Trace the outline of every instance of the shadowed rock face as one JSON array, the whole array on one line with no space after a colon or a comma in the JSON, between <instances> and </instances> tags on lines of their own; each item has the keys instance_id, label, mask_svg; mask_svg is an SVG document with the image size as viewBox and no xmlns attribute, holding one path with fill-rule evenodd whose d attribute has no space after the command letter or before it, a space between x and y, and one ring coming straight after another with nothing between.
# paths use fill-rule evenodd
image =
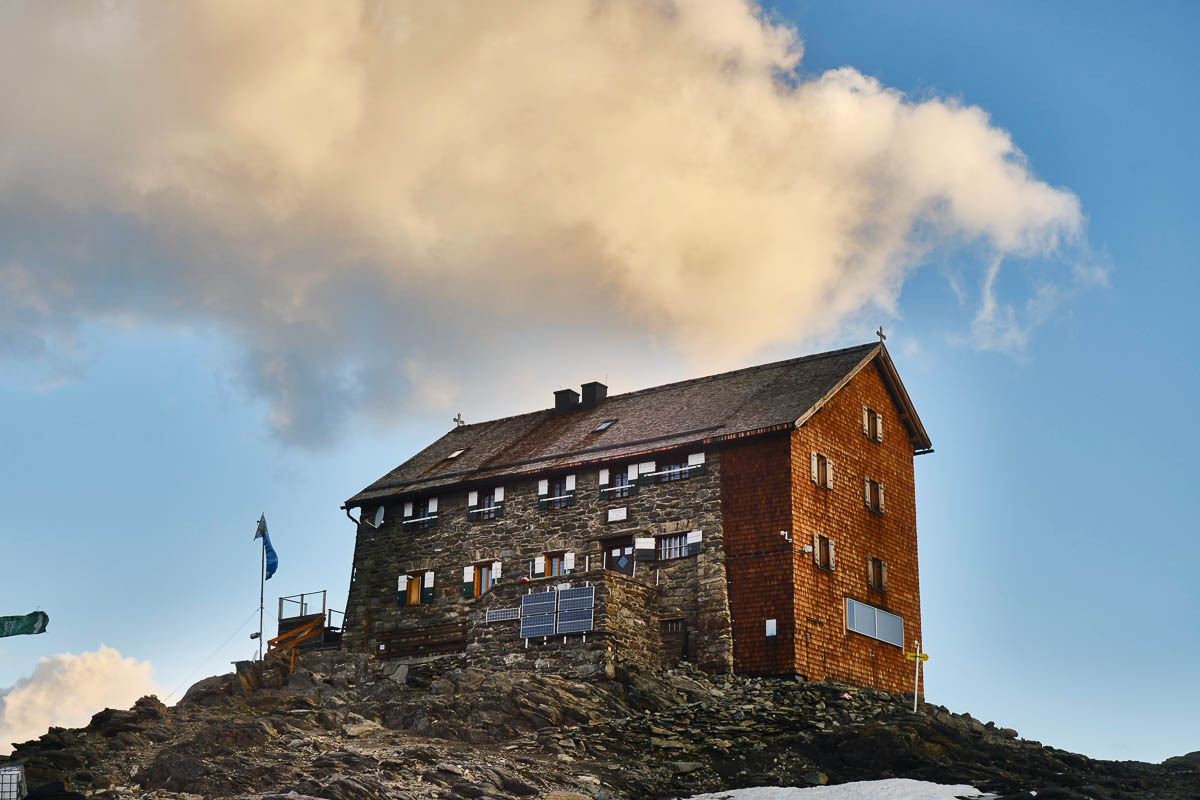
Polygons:
<instances>
[{"instance_id":1,"label":"shadowed rock face","mask_svg":"<svg viewBox=\"0 0 1200 800\"><path fill-rule=\"evenodd\" d=\"M618 669L616 679L583 680L558 674L466 670L452 657L408 665L380 664L358 654L311 654L285 684L248 691L233 674L201 680L171 709L149 696L127 711L105 709L81 730L52 729L37 740L21 744L9 760L24 762L29 783L48 798L86 792L107 798L183 796L349 800L396 798L665 798L756 785L813 785L890 777L909 777L945 783L968 783L1003 796L1107 800L1200 798L1200 752L1169 759L1161 765L1098 761L1021 739L1016 732L927 704L913 714L910 698L838 685L783 679L712 678L686 669L649 673ZM260 686L280 684L271 674Z\"/></svg>"}]
</instances>

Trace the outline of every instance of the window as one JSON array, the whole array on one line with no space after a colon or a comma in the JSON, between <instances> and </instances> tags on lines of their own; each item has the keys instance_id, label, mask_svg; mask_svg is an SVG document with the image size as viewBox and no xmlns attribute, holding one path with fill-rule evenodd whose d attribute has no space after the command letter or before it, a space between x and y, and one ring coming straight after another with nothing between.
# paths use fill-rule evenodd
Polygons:
<instances>
[{"instance_id":1,"label":"window","mask_svg":"<svg viewBox=\"0 0 1200 800\"><path fill-rule=\"evenodd\" d=\"M882 417L880 413L864 406L862 409L863 415L863 434L873 441L882 442Z\"/></svg>"},{"instance_id":2,"label":"window","mask_svg":"<svg viewBox=\"0 0 1200 800\"><path fill-rule=\"evenodd\" d=\"M685 459L671 461L660 466L658 480L661 483L670 482L682 479L688 477L688 466Z\"/></svg>"},{"instance_id":3,"label":"window","mask_svg":"<svg viewBox=\"0 0 1200 800\"><path fill-rule=\"evenodd\" d=\"M846 597L846 629L903 648L903 621L901 617Z\"/></svg>"},{"instance_id":4,"label":"window","mask_svg":"<svg viewBox=\"0 0 1200 800\"><path fill-rule=\"evenodd\" d=\"M822 488L831 489L833 484L833 461L826 456L814 451L811 454L811 475L812 481Z\"/></svg>"},{"instance_id":5,"label":"window","mask_svg":"<svg viewBox=\"0 0 1200 800\"><path fill-rule=\"evenodd\" d=\"M433 597L434 573L430 571L408 573L399 576L397 590L397 604L403 606L413 606L432 603Z\"/></svg>"},{"instance_id":6,"label":"window","mask_svg":"<svg viewBox=\"0 0 1200 800\"><path fill-rule=\"evenodd\" d=\"M569 574L574 572L574 552L559 552L557 553L546 553L544 557L546 576L560 576Z\"/></svg>"},{"instance_id":7,"label":"window","mask_svg":"<svg viewBox=\"0 0 1200 800\"><path fill-rule=\"evenodd\" d=\"M827 570L833 570L835 567L835 544L830 538L817 534L813 534L813 557L814 565Z\"/></svg>"},{"instance_id":8,"label":"window","mask_svg":"<svg viewBox=\"0 0 1200 800\"><path fill-rule=\"evenodd\" d=\"M882 483L866 478L864 481L864 499L866 507L873 512L883 514L885 509L884 496L884 488Z\"/></svg>"},{"instance_id":9,"label":"window","mask_svg":"<svg viewBox=\"0 0 1200 800\"><path fill-rule=\"evenodd\" d=\"M611 496L615 498L626 498L630 496L630 484L627 470L617 470L612 477Z\"/></svg>"},{"instance_id":10,"label":"window","mask_svg":"<svg viewBox=\"0 0 1200 800\"><path fill-rule=\"evenodd\" d=\"M652 461L639 463L630 467L631 477L636 474L638 483L645 485L655 483L664 483L676 481L703 474L705 470L705 456L703 452L685 455L677 455L662 463ZM638 470L634 474L634 466Z\"/></svg>"},{"instance_id":11,"label":"window","mask_svg":"<svg viewBox=\"0 0 1200 800\"><path fill-rule=\"evenodd\" d=\"M427 529L433 527L437 520L438 501L436 497L431 497L404 503L402 528L406 530L413 529Z\"/></svg>"},{"instance_id":12,"label":"window","mask_svg":"<svg viewBox=\"0 0 1200 800\"><path fill-rule=\"evenodd\" d=\"M504 490L501 486L493 489L478 491L472 491L468 493L468 517L472 519L491 520L502 516Z\"/></svg>"},{"instance_id":13,"label":"window","mask_svg":"<svg viewBox=\"0 0 1200 800\"><path fill-rule=\"evenodd\" d=\"M453 451L450 455L447 456L445 460L452 460L457 458L465 452L467 448L464 448Z\"/></svg>"},{"instance_id":14,"label":"window","mask_svg":"<svg viewBox=\"0 0 1200 800\"><path fill-rule=\"evenodd\" d=\"M602 498L612 498L617 499L631 497L637 493L638 464L617 467L600 469L598 475L599 492Z\"/></svg>"},{"instance_id":15,"label":"window","mask_svg":"<svg viewBox=\"0 0 1200 800\"><path fill-rule=\"evenodd\" d=\"M866 560L867 578L867 583L870 588L879 592L886 592L887 588L887 563L880 559L869 555Z\"/></svg>"},{"instance_id":16,"label":"window","mask_svg":"<svg viewBox=\"0 0 1200 800\"><path fill-rule=\"evenodd\" d=\"M597 427L593 429L592 433L597 433L602 432L606 430L612 426L618 420L614 419L610 419L600 423Z\"/></svg>"},{"instance_id":17,"label":"window","mask_svg":"<svg viewBox=\"0 0 1200 800\"><path fill-rule=\"evenodd\" d=\"M658 560L667 560L679 558L688 555L687 534L675 534L659 537L657 540L657 550Z\"/></svg>"},{"instance_id":18,"label":"window","mask_svg":"<svg viewBox=\"0 0 1200 800\"><path fill-rule=\"evenodd\" d=\"M464 568L463 577L463 596L468 599L479 597L499 582L501 570L501 561L474 564Z\"/></svg>"},{"instance_id":19,"label":"window","mask_svg":"<svg viewBox=\"0 0 1200 800\"><path fill-rule=\"evenodd\" d=\"M558 509L567 507L575 504L575 474L570 474L541 480L538 484L538 501L540 509Z\"/></svg>"}]
</instances>

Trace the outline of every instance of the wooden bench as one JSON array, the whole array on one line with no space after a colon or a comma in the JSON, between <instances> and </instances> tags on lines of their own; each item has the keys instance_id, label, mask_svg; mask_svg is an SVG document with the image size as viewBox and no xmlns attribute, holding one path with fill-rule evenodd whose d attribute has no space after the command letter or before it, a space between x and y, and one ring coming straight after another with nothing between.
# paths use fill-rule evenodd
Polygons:
<instances>
[{"instance_id":1,"label":"wooden bench","mask_svg":"<svg viewBox=\"0 0 1200 800\"><path fill-rule=\"evenodd\" d=\"M465 621L378 634L377 639L379 647L376 654L384 660L448 653L456 653L465 651L467 638Z\"/></svg>"}]
</instances>

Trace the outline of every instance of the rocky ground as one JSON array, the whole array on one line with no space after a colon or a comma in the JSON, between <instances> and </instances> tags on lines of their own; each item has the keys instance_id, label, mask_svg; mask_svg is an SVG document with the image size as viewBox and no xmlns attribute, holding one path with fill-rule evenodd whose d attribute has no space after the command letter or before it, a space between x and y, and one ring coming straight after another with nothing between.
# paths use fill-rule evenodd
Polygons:
<instances>
[{"instance_id":1,"label":"rocky ground","mask_svg":"<svg viewBox=\"0 0 1200 800\"><path fill-rule=\"evenodd\" d=\"M348 800L458 799L539 797L557 800L676 797L755 785L803 786L891 777L910 777L950 784L968 783L1006 797L1125 799L1200 800L1200 752L1154 764L1098 761L1019 738L1018 733L928 704L913 714L909 698L834 684L724 676L713 678L684 669L651 674L618 670L614 679L579 680L557 675L462 670L452 657L409 666L373 662L363 655L310 654L289 678L283 670L243 664L240 673L201 680L171 709L149 696L127 711L102 710L85 729L52 729L39 739L19 745L9 760L23 762L34 797L183 798L187 796Z\"/></svg>"}]
</instances>

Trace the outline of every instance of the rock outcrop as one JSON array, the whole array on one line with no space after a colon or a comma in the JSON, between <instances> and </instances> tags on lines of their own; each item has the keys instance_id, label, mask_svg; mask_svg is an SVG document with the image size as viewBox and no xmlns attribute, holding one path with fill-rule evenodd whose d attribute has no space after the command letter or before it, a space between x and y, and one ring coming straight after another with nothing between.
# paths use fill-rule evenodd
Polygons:
<instances>
[{"instance_id":1,"label":"rock outcrop","mask_svg":"<svg viewBox=\"0 0 1200 800\"><path fill-rule=\"evenodd\" d=\"M452 657L405 665L375 663L363 655L312 653L293 674L241 663L238 673L201 680L171 709L149 696L126 711L105 709L80 730L53 729L38 739L18 745L9 760L24 763L29 784L57 796L182 798L186 796L347 800L544 797L559 800L674 797L754 785L812 785L889 777L909 777L945 783L969 783L1000 796L1107 800L1200 799L1200 753L1169 759L1161 765L1093 760L1020 738L1017 732L930 704L913 713L909 698L834 684L728 676L715 678L684 668L653 673L618 669L615 679L464 669Z\"/></svg>"}]
</instances>

